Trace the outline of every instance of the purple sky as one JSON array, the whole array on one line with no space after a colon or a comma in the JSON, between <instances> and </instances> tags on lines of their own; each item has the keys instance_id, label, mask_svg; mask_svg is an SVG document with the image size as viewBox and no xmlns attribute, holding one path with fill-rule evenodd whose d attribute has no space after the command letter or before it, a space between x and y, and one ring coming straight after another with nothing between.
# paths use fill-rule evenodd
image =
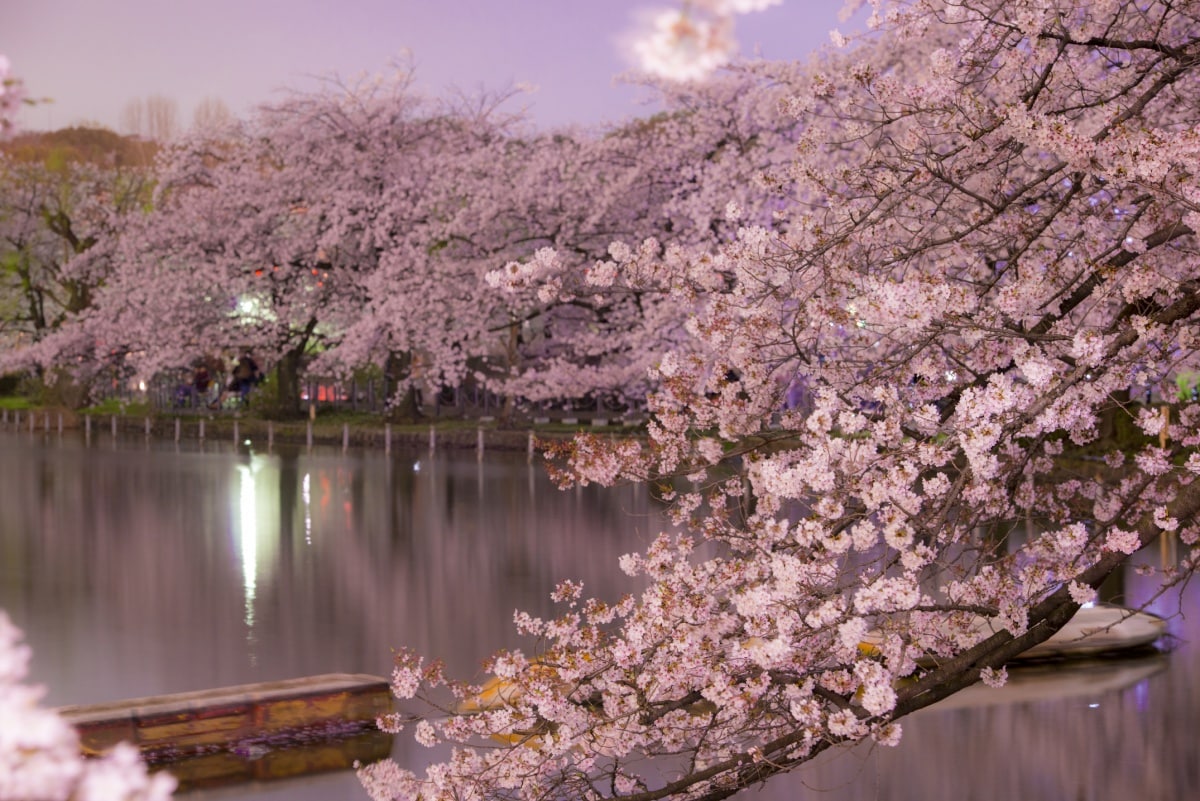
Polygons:
<instances>
[{"instance_id":1,"label":"purple sky","mask_svg":"<svg viewBox=\"0 0 1200 801\"><path fill-rule=\"evenodd\" d=\"M159 93L177 100L182 125L190 124L193 107L206 96L219 97L239 116L283 87L314 87L314 76L336 74L346 77L382 71L407 50L415 61L417 84L431 94L443 94L448 87L500 89L519 81L540 87L525 99L537 125L594 124L649 112L636 88L614 85L613 77L628 68L619 42L643 9L673 5L668 0L131 0L4 0L0 15L0 47L32 95L55 101L23 112L22 125L36 129L55 128L92 120L117 128L121 108L131 100ZM798 59L828 42L828 31L836 26L841 0L785 0L783 5L737 18L737 33L744 55L758 51L767 58Z\"/></svg>"}]
</instances>

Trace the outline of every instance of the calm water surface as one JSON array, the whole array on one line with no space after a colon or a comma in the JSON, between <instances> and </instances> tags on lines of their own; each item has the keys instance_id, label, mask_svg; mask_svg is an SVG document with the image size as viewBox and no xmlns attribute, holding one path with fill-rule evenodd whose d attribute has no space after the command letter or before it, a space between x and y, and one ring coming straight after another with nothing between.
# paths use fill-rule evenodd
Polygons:
<instances>
[{"instance_id":1,"label":"calm water surface","mask_svg":"<svg viewBox=\"0 0 1200 801\"><path fill-rule=\"evenodd\" d=\"M331 672L390 673L392 647L405 646L443 658L454 676L478 677L482 661L497 648L522 645L511 624L514 608L550 615L549 593L560 578L582 579L589 593L612 598L637 589L615 567L618 555L643 547L663 526L656 506L642 487L559 491L526 459L429 450L392 453L277 448L270 454L253 445L181 443L21 432L0 432L0 605L25 632L34 652L32 671L51 705L94 702ZM974 691L904 721L905 740L895 749L863 747L823 757L800 774L745 795L761 799L1102 801L1191 798L1200 784L1200 752L1194 732L1200 701L1200 595L1193 589L1153 607L1172 618L1178 648L1156 657L1018 672L1004 691ZM342 773L192 792L188 799L365 799L352 774ZM402 734L392 753L417 771L431 755ZM1152 584L1130 572L1124 586L1131 603L1148 599ZM1159 565L1158 551L1139 556L1147 564Z\"/></svg>"}]
</instances>

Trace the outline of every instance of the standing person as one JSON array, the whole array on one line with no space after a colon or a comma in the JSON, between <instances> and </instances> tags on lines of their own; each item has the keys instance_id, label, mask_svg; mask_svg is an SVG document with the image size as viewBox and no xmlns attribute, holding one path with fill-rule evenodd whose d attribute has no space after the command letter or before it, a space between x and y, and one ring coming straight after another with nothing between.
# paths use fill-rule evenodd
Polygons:
<instances>
[{"instance_id":1,"label":"standing person","mask_svg":"<svg viewBox=\"0 0 1200 801\"><path fill-rule=\"evenodd\" d=\"M201 400L207 397L212 382L212 378L207 366L202 359L195 368L192 378L191 398L193 408L199 408L201 404Z\"/></svg>"},{"instance_id":2,"label":"standing person","mask_svg":"<svg viewBox=\"0 0 1200 801\"><path fill-rule=\"evenodd\" d=\"M249 352L244 352L235 364L234 375L240 382L240 388L243 393L247 393L251 387L261 382L262 374L256 362Z\"/></svg>"},{"instance_id":3,"label":"standing person","mask_svg":"<svg viewBox=\"0 0 1200 801\"><path fill-rule=\"evenodd\" d=\"M234 361L230 382L215 403L215 408L220 408L229 394L238 393L244 405L247 401L249 393L253 386L262 381L262 374L257 364L248 351L244 353Z\"/></svg>"}]
</instances>

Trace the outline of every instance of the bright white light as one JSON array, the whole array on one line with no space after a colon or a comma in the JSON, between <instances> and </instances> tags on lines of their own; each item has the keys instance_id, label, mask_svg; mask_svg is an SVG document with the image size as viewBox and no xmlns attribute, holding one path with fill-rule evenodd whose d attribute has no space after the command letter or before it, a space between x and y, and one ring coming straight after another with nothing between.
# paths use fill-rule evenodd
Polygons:
<instances>
[{"instance_id":1,"label":"bright white light","mask_svg":"<svg viewBox=\"0 0 1200 801\"><path fill-rule=\"evenodd\" d=\"M244 621L247 627L247 641L250 646L250 660L252 665L256 664L256 657L253 648L255 637L255 613L257 566L257 511L254 472L248 465L237 465L241 476L239 502L240 544L242 563L245 614Z\"/></svg>"},{"instance_id":2,"label":"bright white light","mask_svg":"<svg viewBox=\"0 0 1200 801\"><path fill-rule=\"evenodd\" d=\"M312 542L311 492L310 489L311 479L311 475L307 472L302 479L302 496L304 508L305 542L310 546Z\"/></svg>"},{"instance_id":3,"label":"bright white light","mask_svg":"<svg viewBox=\"0 0 1200 801\"><path fill-rule=\"evenodd\" d=\"M242 323L249 323L275 320L276 316L268 304L262 297L254 295L243 295L238 298L234 314Z\"/></svg>"}]
</instances>

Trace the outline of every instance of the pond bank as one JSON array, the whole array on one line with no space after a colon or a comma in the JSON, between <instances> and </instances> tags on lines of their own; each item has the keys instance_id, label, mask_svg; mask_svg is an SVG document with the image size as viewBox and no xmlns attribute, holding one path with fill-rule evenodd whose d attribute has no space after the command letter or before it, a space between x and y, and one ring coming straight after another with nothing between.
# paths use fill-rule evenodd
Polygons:
<instances>
[{"instance_id":1,"label":"pond bank","mask_svg":"<svg viewBox=\"0 0 1200 801\"><path fill-rule=\"evenodd\" d=\"M538 420L531 424L502 425L493 418L440 420L393 424L371 419L322 418L294 421L274 421L237 413L138 416L132 415L83 413L55 408L47 409L3 410L0 414L0 427L7 430L49 434L81 429L87 436L136 434L168 440L230 441L241 445L248 439L265 444L335 445L384 449L417 447L514 451L535 451L538 441L562 441L584 431L620 438L642 436L641 424L597 419L588 424L568 419L560 423Z\"/></svg>"}]
</instances>

